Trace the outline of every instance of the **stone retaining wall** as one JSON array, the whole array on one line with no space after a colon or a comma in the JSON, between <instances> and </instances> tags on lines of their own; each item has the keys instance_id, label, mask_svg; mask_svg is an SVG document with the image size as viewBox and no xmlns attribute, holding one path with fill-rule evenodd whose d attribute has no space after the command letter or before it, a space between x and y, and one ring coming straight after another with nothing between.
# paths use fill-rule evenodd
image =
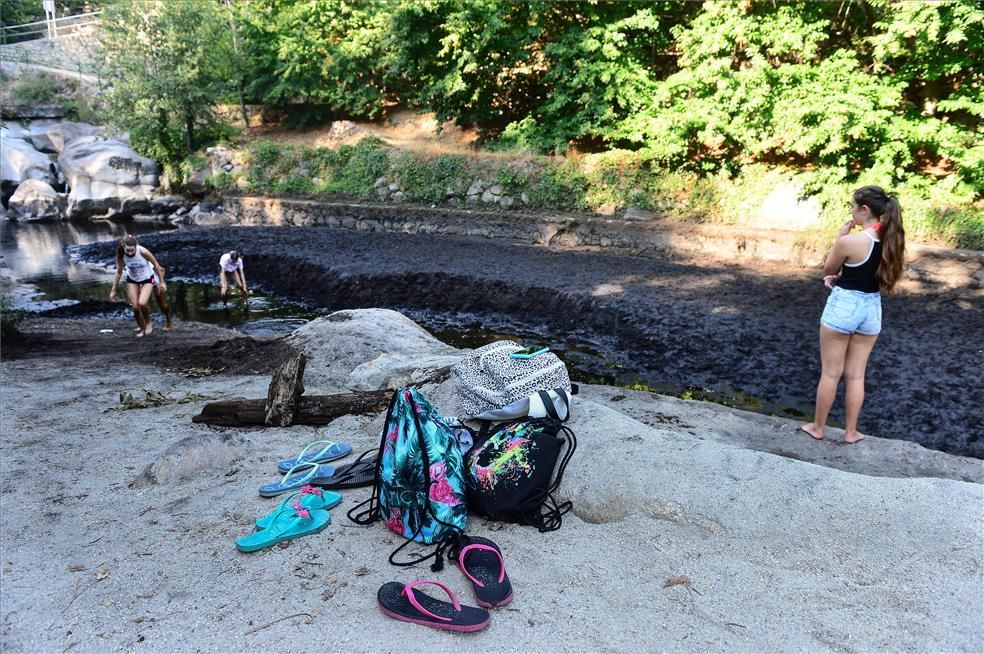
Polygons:
<instances>
[{"instance_id":1,"label":"stone retaining wall","mask_svg":"<svg viewBox=\"0 0 984 654\"><path fill-rule=\"evenodd\" d=\"M800 232L742 226L681 224L654 220L634 220L570 214L543 214L492 212L399 205L378 205L250 196L226 196L223 208L234 224L262 226L330 227L369 231L478 236L569 248L604 248L638 256L676 260L709 259L728 264L744 265L761 262L799 267L820 267L825 251L808 245ZM913 244L908 247L909 261L908 283L950 287L968 286L977 289L984 288L984 252L939 248Z\"/></svg>"}]
</instances>

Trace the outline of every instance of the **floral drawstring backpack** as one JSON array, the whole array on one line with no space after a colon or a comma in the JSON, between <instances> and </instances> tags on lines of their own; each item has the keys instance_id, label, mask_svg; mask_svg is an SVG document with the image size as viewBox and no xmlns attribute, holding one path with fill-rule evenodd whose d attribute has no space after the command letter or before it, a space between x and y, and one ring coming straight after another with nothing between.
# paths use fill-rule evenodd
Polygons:
<instances>
[{"instance_id":1,"label":"floral drawstring backpack","mask_svg":"<svg viewBox=\"0 0 984 654\"><path fill-rule=\"evenodd\" d=\"M415 388L400 388L394 392L380 438L372 497L349 512L349 517L358 524L366 525L381 519L389 529L408 540L388 557L393 565L411 565L436 556L434 567L439 569L442 563L442 546L464 532L467 517L463 455L457 438L449 423ZM394 560L395 554L412 541L440 546L429 555L409 562L398 563ZM368 504L368 509L357 511Z\"/></svg>"}]
</instances>

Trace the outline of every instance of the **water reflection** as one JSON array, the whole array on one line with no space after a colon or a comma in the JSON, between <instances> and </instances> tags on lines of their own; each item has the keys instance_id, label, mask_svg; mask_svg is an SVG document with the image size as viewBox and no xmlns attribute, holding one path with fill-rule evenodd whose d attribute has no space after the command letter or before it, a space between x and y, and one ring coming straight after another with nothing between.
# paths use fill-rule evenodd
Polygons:
<instances>
[{"instance_id":1,"label":"water reflection","mask_svg":"<svg viewBox=\"0 0 984 654\"><path fill-rule=\"evenodd\" d=\"M20 223L7 221L0 223L0 251L4 275L33 286L37 291L14 289L11 294L17 308L32 311L43 311L59 306L82 302L106 303L88 313L117 317L129 317L124 291L119 294L119 301L112 305L107 302L115 270L100 266L72 261L66 251L70 246L120 238L128 233L137 236L176 229L170 224L127 221L96 220L72 222ZM220 297L218 284L192 283L173 278L168 282L168 298L177 320L204 322L233 328L251 335L288 333L317 315L303 306L255 295L247 299L232 295L224 300ZM151 302L152 313L158 314L156 306Z\"/></svg>"},{"instance_id":2,"label":"water reflection","mask_svg":"<svg viewBox=\"0 0 984 654\"><path fill-rule=\"evenodd\" d=\"M149 223L143 222L98 220L94 221L67 221L28 223L9 221L0 221L0 253L6 273L23 282L38 284L42 282L48 289L63 297L55 288L99 283L112 278L112 272L95 266L72 262L66 252L68 246L121 238L126 233L137 235L171 230L176 228L165 223ZM63 292L71 293L70 289L64 287Z\"/></svg>"}]
</instances>

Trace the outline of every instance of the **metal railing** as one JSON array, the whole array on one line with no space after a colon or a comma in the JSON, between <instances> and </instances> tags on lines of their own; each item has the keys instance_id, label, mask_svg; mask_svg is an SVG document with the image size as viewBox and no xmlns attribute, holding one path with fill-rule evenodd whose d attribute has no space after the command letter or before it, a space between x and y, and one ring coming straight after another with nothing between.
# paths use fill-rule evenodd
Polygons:
<instances>
[{"instance_id":1,"label":"metal railing","mask_svg":"<svg viewBox=\"0 0 984 654\"><path fill-rule=\"evenodd\" d=\"M100 20L101 10L87 13L61 17L50 20L44 20L16 25L0 26L0 43L4 44L21 42L44 38L56 38L73 32L82 27L97 24Z\"/></svg>"}]
</instances>

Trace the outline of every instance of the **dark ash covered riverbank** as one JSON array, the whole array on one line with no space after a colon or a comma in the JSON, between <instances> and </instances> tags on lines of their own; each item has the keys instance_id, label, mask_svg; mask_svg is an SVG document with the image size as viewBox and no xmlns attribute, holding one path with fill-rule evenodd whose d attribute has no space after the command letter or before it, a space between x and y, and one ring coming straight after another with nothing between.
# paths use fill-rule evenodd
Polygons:
<instances>
[{"instance_id":1,"label":"dark ash covered riverbank","mask_svg":"<svg viewBox=\"0 0 984 654\"><path fill-rule=\"evenodd\" d=\"M563 250L470 237L358 232L325 228L228 227L188 230L142 238L175 277L213 279L220 253L236 246L245 251L248 278L270 292L328 310L369 307L488 316L488 325L499 321L522 325L544 334L546 340L565 340L572 334L598 345L619 368L612 371L615 382L654 379L679 386L742 393L810 413L819 372L817 322L827 293L815 273L797 268L760 264L753 267L696 265L593 252ZM978 372L984 367L984 300L979 289L946 288L912 284L884 299L885 330L872 355L868 377L868 394L860 427L868 434L910 440L951 453L984 457L984 436L979 407L984 404ZM81 245L75 252L82 260L110 263L112 243ZM843 408L836 405L833 420L842 418Z\"/></svg>"}]
</instances>

